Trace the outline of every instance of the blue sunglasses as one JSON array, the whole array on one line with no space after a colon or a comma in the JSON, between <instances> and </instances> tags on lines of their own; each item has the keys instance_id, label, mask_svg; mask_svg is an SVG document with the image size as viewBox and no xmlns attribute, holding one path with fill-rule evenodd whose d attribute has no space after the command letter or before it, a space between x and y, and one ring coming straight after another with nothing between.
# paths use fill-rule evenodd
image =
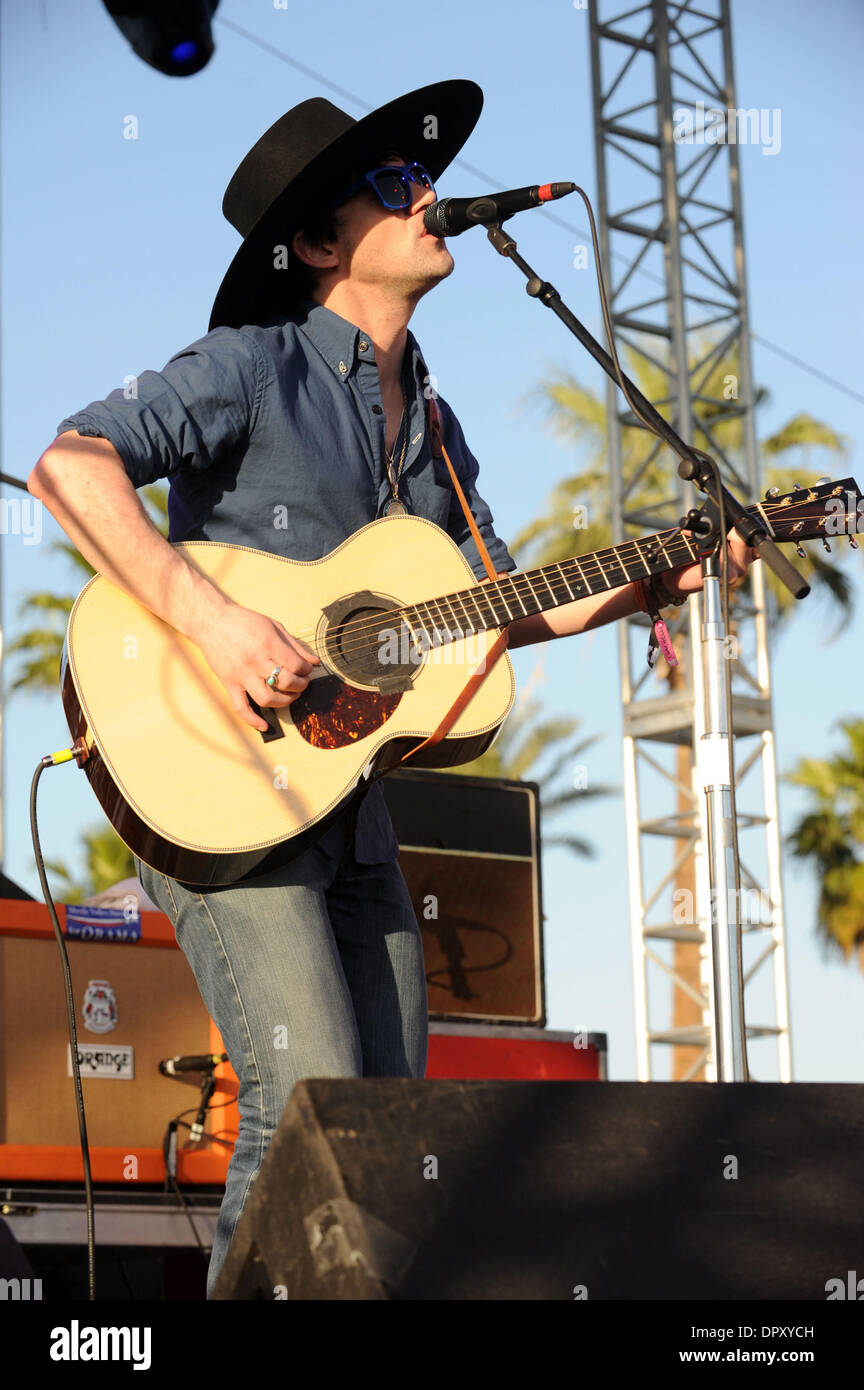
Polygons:
<instances>
[{"instance_id":1,"label":"blue sunglasses","mask_svg":"<svg viewBox=\"0 0 864 1390\"><path fill-rule=\"evenodd\" d=\"M421 164L415 162L409 165L389 165L369 171L330 206L337 207L367 187L371 187L384 207L391 210L401 209L411 206L413 199L413 185L418 185L427 190L435 191L431 176Z\"/></svg>"}]
</instances>

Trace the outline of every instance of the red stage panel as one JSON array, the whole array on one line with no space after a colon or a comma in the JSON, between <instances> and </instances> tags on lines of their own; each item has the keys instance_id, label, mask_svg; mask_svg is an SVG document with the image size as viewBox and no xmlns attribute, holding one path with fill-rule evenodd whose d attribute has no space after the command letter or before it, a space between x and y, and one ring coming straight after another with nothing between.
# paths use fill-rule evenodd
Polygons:
<instances>
[{"instance_id":1,"label":"red stage panel","mask_svg":"<svg viewBox=\"0 0 864 1390\"><path fill-rule=\"evenodd\" d=\"M606 1042L603 1034L574 1035L570 1033L537 1029L488 1025L430 1024L427 1079L605 1080Z\"/></svg>"}]
</instances>

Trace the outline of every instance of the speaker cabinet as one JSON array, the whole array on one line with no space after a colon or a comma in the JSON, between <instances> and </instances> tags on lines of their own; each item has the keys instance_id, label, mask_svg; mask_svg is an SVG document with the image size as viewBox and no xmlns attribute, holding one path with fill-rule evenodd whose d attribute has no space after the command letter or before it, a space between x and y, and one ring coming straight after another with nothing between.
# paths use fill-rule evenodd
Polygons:
<instances>
[{"instance_id":1,"label":"speaker cabinet","mask_svg":"<svg viewBox=\"0 0 864 1390\"><path fill-rule=\"evenodd\" d=\"M180 1054L199 1054L211 1051L211 1024L189 965L179 949L150 949L127 944L66 941L71 971L89 1145L96 1147L161 1149L167 1124L175 1115L195 1105L198 1091L159 1074L158 1061ZM63 977L56 941L9 936L0 936L0 1082L0 1145L79 1146L74 1087L71 1079ZM104 1032L88 1029L83 1011L88 998L92 1004L88 1018L98 1026L115 1021Z\"/></svg>"},{"instance_id":2,"label":"speaker cabinet","mask_svg":"<svg viewBox=\"0 0 864 1390\"><path fill-rule=\"evenodd\" d=\"M430 1018L544 1025L545 1021L540 870L539 798L537 784L406 769L387 776L381 783L400 846L400 863L422 931Z\"/></svg>"}]
</instances>

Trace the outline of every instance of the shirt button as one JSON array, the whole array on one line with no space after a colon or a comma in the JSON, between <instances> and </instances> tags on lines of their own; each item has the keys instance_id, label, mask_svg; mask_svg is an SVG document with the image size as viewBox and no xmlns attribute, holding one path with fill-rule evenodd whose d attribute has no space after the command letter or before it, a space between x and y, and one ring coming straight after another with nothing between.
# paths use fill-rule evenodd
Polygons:
<instances>
[{"instance_id":1,"label":"shirt button","mask_svg":"<svg viewBox=\"0 0 864 1390\"><path fill-rule=\"evenodd\" d=\"M383 411L382 406L378 404L374 404L372 407L373 413L380 415Z\"/></svg>"},{"instance_id":2,"label":"shirt button","mask_svg":"<svg viewBox=\"0 0 864 1390\"><path fill-rule=\"evenodd\" d=\"M359 350L362 352L368 350L369 345L367 341L361 340L359 343Z\"/></svg>"},{"instance_id":3,"label":"shirt button","mask_svg":"<svg viewBox=\"0 0 864 1390\"><path fill-rule=\"evenodd\" d=\"M338 365L338 369L340 373L344 374L347 372L348 368L344 361L340 361Z\"/></svg>"}]
</instances>

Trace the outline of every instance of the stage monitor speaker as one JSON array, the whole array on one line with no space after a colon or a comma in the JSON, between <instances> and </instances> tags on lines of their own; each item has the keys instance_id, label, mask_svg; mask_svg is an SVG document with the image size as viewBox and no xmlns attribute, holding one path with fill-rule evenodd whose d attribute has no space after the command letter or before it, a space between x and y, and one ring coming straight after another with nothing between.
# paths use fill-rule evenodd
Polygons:
<instances>
[{"instance_id":1,"label":"stage monitor speaker","mask_svg":"<svg viewBox=\"0 0 864 1390\"><path fill-rule=\"evenodd\" d=\"M438 1020L464 1020L545 1025L540 868L539 793L535 783L405 769L386 776L381 783L400 846L400 862L422 932L430 1018Z\"/></svg>"},{"instance_id":2,"label":"stage monitor speaker","mask_svg":"<svg viewBox=\"0 0 864 1390\"><path fill-rule=\"evenodd\" d=\"M722 1083L718 1084L436 1081L373 1078L302 1081L295 1087L240 1221L213 1294L217 1299L372 1300L681 1300L825 1300L830 1282L860 1268L864 1205L859 1163L864 1143L864 1087L847 1084Z\"/></svg>"}]
</instances>

